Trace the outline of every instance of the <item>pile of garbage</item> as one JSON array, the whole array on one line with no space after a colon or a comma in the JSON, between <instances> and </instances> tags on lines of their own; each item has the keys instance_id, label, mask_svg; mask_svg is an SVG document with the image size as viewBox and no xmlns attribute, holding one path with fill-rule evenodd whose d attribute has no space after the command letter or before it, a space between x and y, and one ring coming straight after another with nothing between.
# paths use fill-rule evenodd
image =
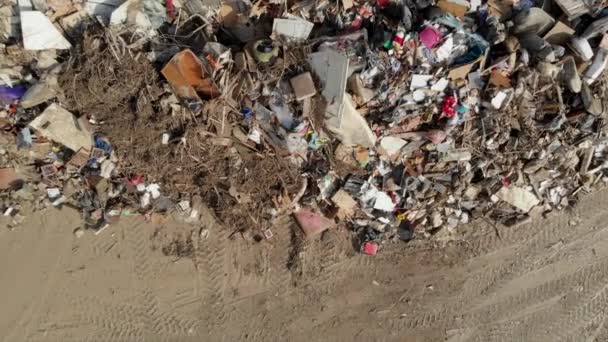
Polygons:
<instances>
[{"instance_id":1,"label":"pile of garbage","mask_svg":"<svg viewBox=\"0 0 608 342\"><path fill-rule=\"evenodd\" d=\"M272 238L278 219L291 214L309 239L339 224L348 227L358 239L362 253L373 255L387 242L429 237L443 230L452 231L478 217L511 226L554 210L572 207L581 195L608 181L607 138L605 127L607 84L604 72L608 63L608 2L588 0L502 1L497 0L257 1L100 0L4 1L2 5L0 87L2 138L0 181L3 214L18 226L26 202L34 211L50 206L70 206L81 211L88 227L98 232L127 214L161 222L169 213L196 225L207 211L235 232L257 241Z\"/></svg>"}]
</instances>

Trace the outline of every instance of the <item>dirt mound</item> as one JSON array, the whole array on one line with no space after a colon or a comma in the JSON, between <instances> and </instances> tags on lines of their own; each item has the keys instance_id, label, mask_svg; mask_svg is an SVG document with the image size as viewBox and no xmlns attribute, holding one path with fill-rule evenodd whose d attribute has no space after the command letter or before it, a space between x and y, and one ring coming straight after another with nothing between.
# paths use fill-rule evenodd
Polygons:
<instances>
[{"instance_id":1,"label":"dirt mound","mask_svg":"<svg viewBox=\"0 0 608 342\"><path fill-rule=\"evenodd\" d=\"M173 110L163 102L173 96L169 89L160 88L159 70L141 54L135 53L125 46L126 37L122 37L94 25L88 27L81 44L77 46L59 82L64 94L66 107L78 115L85 115L99 124L95 128L111 142L120 160L123 177L143 176L147 182L160 182L164 193L174 199L188 199L190 195L200 194L206 204L213 209L220 221L241 231L254 227L261 231L270 217L269 208L276 207L276 200L285 194L285 190L298 190L297 174L289 164L271 153L258 153L255 149L247 148L240 150L225 145L217 144L218 130L215 124L219 119L231 126L238 124L239 118L228 116L217 110L223 106L221 98L208 102L203 115L196 118L186 109ZM168 144L163 144L162 137L165 132L174 137Z\"/></svg>"}]
</instances>

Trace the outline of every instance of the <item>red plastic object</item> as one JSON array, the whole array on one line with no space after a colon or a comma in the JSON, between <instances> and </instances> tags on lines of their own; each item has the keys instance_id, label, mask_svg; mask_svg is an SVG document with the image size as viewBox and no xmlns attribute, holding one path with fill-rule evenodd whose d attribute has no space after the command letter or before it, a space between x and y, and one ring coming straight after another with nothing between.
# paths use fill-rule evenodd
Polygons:
<instances>
[{"instance_id":1,"label":"red plastic object","mask_svg":"<svg viewBox=\"0 0 608 342\"><path fill-rule=\"evenodd\" d=\"M166 12L168 17L172 20L174 20L176 17L176 11L173 0L167 0L166 3Z\"/></svg>"},{"instance_id":2,"label":"red plastic object","mask_svg":"<svg viewBox=\"0 0 608 342\"><path fill-rule=\"evenodd\" d=\"M441 32L431 26L427 26L424 30L420 32L419 37L419 38L423 45L430 49L436 46L442 38Z\"/></svg>"},{"instance_id":3,"label":"red plastic object","mask_svg":"<svg viewBox=\"0 0 608 342\"><path fill-rule=\"evenodd\" d=\"M399 37L401 36L396 35L393 40L393 43L397 44L401 46L403 46L404 41L404 37Z\"/></svg>"},{"instance_id":4,"label":"red plastic object","mask_svg":"<svg viewBox=\"0 0 608 342\"><path fill-rule=\"evenodd\" d=\"M130 180L132 184L136 185L141 184L144 182L143 178L140 176L135 176Z\"/></svg>"},{"instance_id":5,"label":"red plastic object","mask_svg":"<svg viewBox=\"0 0 608 342\"><path fill-rule=\"evenodd\" d=\"M390 3L392 1L388 0L377 0L377 6L382 9L387 7Z\"/></svg>"},{"instance_id":6,"label":"red plastic object","mask_svg":"<svg viewBox=\"0 0 608 342\"><path fill-rule=\"evenodd\" d=\"M456 97L452 96L449 96L445 98L442 106L442 110L445 116L448 117L452 117L456 115L456 101L457 103Z\"/></svg>"},{"instance_id":7,"label":"red plastic object","mask_svg":"<svg viewBox=\"0 0 608 342\"><path fill-rule=\"evenodd\" d=\"M351 25L351 29L354 30L358 29L362 26L363 22L363 18L359 15L358 14L355 18L355 19Z\"/></svg>"},{"instance_id":8,"label":"red plastic object","mask_svg":"<svg viewBox=\"0 0 608 342\"><path fill-rule=\"evenodd\" d=\"M378 251L379 247L379 246L376 242L370 241L368 241L364 243L363 250L364 254L371 255L376 255Z\"/></svg>"}]
</instances>

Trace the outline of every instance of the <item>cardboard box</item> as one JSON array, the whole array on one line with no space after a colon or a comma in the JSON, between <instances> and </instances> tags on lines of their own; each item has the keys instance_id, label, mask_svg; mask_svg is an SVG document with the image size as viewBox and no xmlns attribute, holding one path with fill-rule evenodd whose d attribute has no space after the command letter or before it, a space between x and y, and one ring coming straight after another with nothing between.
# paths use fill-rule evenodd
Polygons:
<instances>
[{"instance_id":1,"label":"cardboard box","mask_svg":"<svg viewBox=\"0 0 608 342\"><path fill-rule=\"evenodd\" d=\"M316 89L312 78L310 72L305 73L301 74L290 79L290 83L294 91L297 100L300 101L310 98L316 94Z\"/></svg>"}]
</instances>

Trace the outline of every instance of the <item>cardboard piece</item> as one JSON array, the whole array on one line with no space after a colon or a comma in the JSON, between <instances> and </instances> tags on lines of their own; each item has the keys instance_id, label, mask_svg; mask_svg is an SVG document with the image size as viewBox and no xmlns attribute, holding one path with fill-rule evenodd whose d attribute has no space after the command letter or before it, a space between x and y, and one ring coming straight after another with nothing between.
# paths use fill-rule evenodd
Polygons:
<instances>
[{"instance_id":1,"label":"cardboard piece","mask_svg":"<svg viewBox=\"0 0 608 342\"><path fill-rule=\"evenodd\" d=\"M355 200L345 190L341 189L333 195L331 199L334 204L339 208L338 215L341 218L353 216L355 209L358 205Z\"/></svg>"},{"instance_id":2,"label":"cardboard piece","mask_svg":"<svg viewBox=\"0 0 608 342\"><path fill-rule=\"evenodd\" d=\"M447 12L452 14L457 17L464 17L469 9L469 3L465 1L459 0L451 0L449 1L445 0L441 0L437 2L437 7L438 7Z\"/></svg>"},{"instance_id":3,"label":"cardboard piece","mask_svg":"<svg viewBox=\"0 0 608 342\"><path fill-rule=\"evenodd\" d=\"M511 11L513 7L513 0L488 0L488 8L491 15L496 16L502 19L508 15Z\"/></svg>"},{"instance_id":4,"label":"cardboard piece","mask_svg":"<svg viewBox=\"0 0 608 342\"><path fill-rule=\"evenodd\" d=\"M93 142L92 136L83 128L78 125L78 120L74 115L56 104L52 104L29 124L29 127L33 129L39 134L50 140L54 141L63 145L76 152L81 148L90 150Z\"/></svg>"},{"instance_id":5,"label":"cardboard piece","mask_svg":"<svg viewBox=\"0 0 608 342\"><path fill-rule=\"evenodd\" d=\"M555 2L562 10L568 17L571 20L581 16L582 15L589 13L589 9L584 1L578 0L554 0Z\"/></svg>"},{"instance_id":6,"label":"cardboard piece","mask_svg":"<svg viewBox=\"0 0 608 342\"><path fill-rule=\"evenodd\" d=\"M205 99L209 99L217 97L221 94L211 78L204 69L202 63L194 53L190 49L185 49L174 56L165 66L161 72L170 84L175 93L185 102L188 103L190 109L195 112L200 111L199 104L202 105L201 97ZM190 105L192 101L194 104Z\"/></svg>"},{"instance_id":7,"label":"cardboard piece","mask_svg":"<svg viewBox=\"0 0 608 342\"><path fill-rule=\"evenodd\" d=\"M219 9L219 17L221 24L222 24L226 27L231 28L237 24L239 14L237 10L234 5L233 7L230 3L222 5Z\"/></svg>"},{"instance_id":8,"label":"cardboard piece","mask_svg":"<svg viewBox=\"0 0 608 342\"><path fill-rule=\"evenodd\" d=\"M71 44L67 40L43 13L38 11L30 11L22 10L20 14L24 48L28 50L65 49L71 48Z\"/></svg>"},{"instance_id":9,"label":"cardboard piece","mask_svg":"<svg viewBox=\"0 0 608 342\"><path fill-rule=\"evenodd\" d=\"M20 33L20 20L19 16L14 13L12 6L0 6L0 37L4 38L19 37Z\"/></svg>"},{"instance_id":10,"label":"cardboard piece","mask_svg":"<svg viewBox=\"0 0 608 342\"><path fill-rule=\"evenodd\" d=\"M478 62L480 62L482 66L484 65L487 52L486 53L470 63L459 66L452 69L450 71L448 74L448 78L452 80L467 79L468 75Z\"/></svg>"},{"instance_id":11,"label":"cardboard piece","mask_svg":"<svg viewBox=\"0 0 608 342\"><path fill-rule=\"evenodd\" d=\"M475 65L476 62L471 63L467 64L451 69L447 77L453 80L466 79L468 75L471 71Z\"/></svg>"},{"instance_id":12,"label":"cardboard piece","mask_svg":"<svg viewBox=\"0 0 608 342\"><path fill-rule=\"evenodd\" d=\"M100 159L104 156L105 152L102 150L104 149L96 148L97 147L93 148L92 149L90 153L90 159L96 159L94 160Z\"/></svg>"},{"instance_id":13,"label":"cardboard piece","mask_svg":"<svg viewBox=\"0 0 608 342\"><path fill-rule=\"evenodd\" d=\"M550 31L545 34L543 38L550 44L561 45L563 46L567 44L570 39L575 32L575 30L570 27L562 22L558 20Z\"/></svg>"},{"instance_id":14,"label":"cardboard piece","mask_svg":"<svg viewBox=\"0 0 608 342\"><path fill-rule=\"evenodd\" d=\"M498 198L519 209L526 213L530 211L534 207L540 203L539 199L531 192L519 187L514 186L510 186L501 188L496 194Z\"/></svg>"},{"instance_id":15,"label":"cardboard piece","mask_svg":"<svg viewBox=\"0 0 608 342\"><path fill-rule=\"evenodd\" d=\"M64 32L70 37L73 38L78 34L78 30L83 27L83 24L89 17L85 10L80 10L64 16L59 19L59 23Z\"/></svg>"},{"instance_id":16,"label":"cardboard piece","mask_svg":"<svg viewBox=\"0 0 608 342\"><path fill-rule=\"evenodd\" d=\"M589 9L583 0L555 0L554 1L562 10L566 16L568 16L569 20L572 20L576 18L585 14L589 13Z\"/></svg>"},{"instance_id":17,"label":"cardboard piece","mask_svg":"<svg viewBox=\"0 0 608 342\"><path fill-rule=\"evenodd\" d=\"M510 88L511 86L511 80L501 72L498 70L494 70L491 74L489 81L490 83L491 84L499 88Z\"/></svg>"},{"instance_id":18,"label":"cardboard piece","mask_svg":"<svg viewBox=\"0 0 608 342\"><path fill-rule=\"evenodd\" d=\"M310 73L309 71L305 73L301 74L290 79L290 83L294 91L297 100L300 101L310 98L316 94L316 89Z\"/></svg>"},{"instance_id":19,"label":"cardboard piece","mask_svg":"<svg viewBox=\"0 0 608 342\"><path fill-rule=\"evenodd\" d=\"M89 159L90 153L88 150L81 148L74 154L67 164L68 170L76 171L83 167L87 163Z\"/></svg>"},{"instance_id":20,"label":"cardboard piece","mask_svg":"<svg viewBox=\"0 0 608 342\"><path fill-rule=\"evenodd\" d=\"M49 164L41 166L41 174L42 174L44 178L49 178L55 175L57 172L58 171L54 164Z\"/></svg>"},{"instance_id":21,"label":"cardboard piece","mask_svg":"<svg viewBox=\"0 0 608 342\"><path fill-rule=\"evenodd\" d=\"M50 17L54 22L56 18L60 18L74 12L78 10L77 6L70 1L58 0L32 0L35 10L45 13L54 13ZM19 3L22 4L21 0Z\"/></svg>"},{"instance_id":22,"label":"cardboard piece","mask_svg":"<svg viewBox=\"0 0 608 342\"><path fill-rule=\"evenodd\" d=\"M356 160L361 166L365 167L369 162L369 151L367 148L361 147L357 147L354 152L354 156Z\"/></svg>"},{"instance_id":23,"label":"cardboard piece","mask_svg":"<svg viewBox=\"0 0 608 342\"><path fill-rule=\"evenodd\" d=\"M312 210L308 208L303 208L293 214L295 219L307 238L311 238L320 235L324 231L334 226L334 222L321 214L317 213Z\"/></svg>"},{"instance_id":24,"label":"cardboard piece","mask_svg":"<svg viewBox=\"0 0 608 342\"><path fill-rule=\"evenodd\" d=\"M20 183L22 182L22 180L17 174L13 168L0 168L0 190L4 190L15 187Z\"/></svg>"},{"instance_id":25,"label":"cardboard piece","mask_svg":"<svg viewBox=\"0 0 608 342\"><path fill-rule=\"evenodd\" d=\"M47 157L52 151L52 145L50 142L46 141L44 142L37 142L33 144L32 149L30 152L33 157L36 158L42 159L47 158Z\"/></svg>"},{"instance_id":26,"label":"cardboard piece","mask_svg":"<svg viewBox=\"0 0 608 342\"><path fill-rule=\"evenodd\" d=\"M244 52L237 52L234 57L235 66L237 67L237 70L242 71L246 71L248 67L247 62L246 56Z\"/></svg>"}]
</instances>

